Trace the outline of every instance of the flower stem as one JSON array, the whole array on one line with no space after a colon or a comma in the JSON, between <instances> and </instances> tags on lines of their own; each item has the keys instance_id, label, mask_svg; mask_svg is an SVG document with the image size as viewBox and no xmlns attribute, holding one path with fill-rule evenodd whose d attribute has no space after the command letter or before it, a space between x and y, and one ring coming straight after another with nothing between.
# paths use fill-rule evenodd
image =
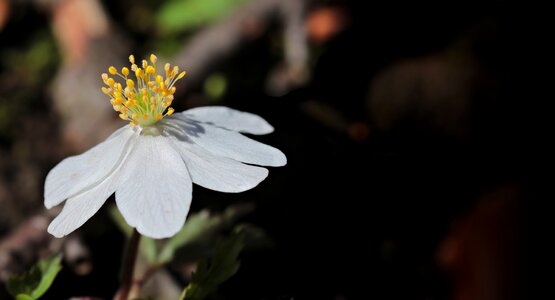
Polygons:
<instances>
[{"instance_id":1,"label":"flower stem","mask_svg":"<svg viewBox=\"0 0 555 300\"><path fill-rule=\"evenodd\" d=\"M128 243L121 271L121 285L118 293L114 299L121 300L128 300L128 298L132 283L134 274L135 264L139 248L139 244L141 236L135 228L134 228Z\"/></svg>"}]
</instances>

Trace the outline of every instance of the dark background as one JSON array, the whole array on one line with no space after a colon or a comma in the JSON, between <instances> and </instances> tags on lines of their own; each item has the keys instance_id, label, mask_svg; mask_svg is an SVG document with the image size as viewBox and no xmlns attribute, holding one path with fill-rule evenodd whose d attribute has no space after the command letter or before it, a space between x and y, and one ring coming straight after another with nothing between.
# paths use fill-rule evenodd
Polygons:
<instances>
[{"instance_id":1,"label":"dark background","mask_svg":"<svg viewBox=\"0 0 555 300\"><path fill-rule=\"evenodd\" d=\"M543 172L546 162L547 118L544 69L544 19L534 9L499 0L488 3L424 3L345 1L310 1L303 16L307 23L309 59L304 66L311 79L301 80L279 96L265 89L271 72L283 59L282 23L271 18L256 36L245 41L231 54L218 59L189 85L185 84L175 102L176 112L198 105L219 104L261 115L277 129L273 134L255 138L280 149L288 156L288 166L272 169L268 178L259 187L241 194L227 195L195 186L192 212L207 208L219 212L232 203L256 203L256 210L241 220L264 229L274 246L243 252L240 271L220 288L214 299L527 299L529 295L529 211L545 198ZM69 65L94 64L105 70L109 64L101 60L70 62L51 26L55 8L30 2L12 3L0 33L2 60L0 71L0 204L13 212L1 222L0 239L9 237L30 215L43 214L41 190L47 171L66 155L78 152L99 141L69 140L54 104L57 87L53 80ZM90 251L91 272L79 277L67 265L44 299L63 299L78 295L90 295L110 299L118 287L118 270L125 237L113 225L104 209L79 230L83 243ZM161 5L144 0L102 3L117 35L125 36L105 44L126 48L119 60L124 61L130 51L140 58L160 46L170 60L202 28L214 26L214 22L168 35L151 23L134 26L127 16L135 4L154 14ZM213 97L205 81L213 73L223 74L227 87L224 94ZM10 250L16 262L9 265L11 269L22 270L42 253L22 254ZM169 273L184 286L187 281L179 266L172 266ZM323 38L315 32L326 25L337 31ZM87 93L88 87L73 86L73 93ZM40 42L39 53L35 62L32 51ZM46 237L32 247L49 243Z\"/></svg>"}]
</instances>

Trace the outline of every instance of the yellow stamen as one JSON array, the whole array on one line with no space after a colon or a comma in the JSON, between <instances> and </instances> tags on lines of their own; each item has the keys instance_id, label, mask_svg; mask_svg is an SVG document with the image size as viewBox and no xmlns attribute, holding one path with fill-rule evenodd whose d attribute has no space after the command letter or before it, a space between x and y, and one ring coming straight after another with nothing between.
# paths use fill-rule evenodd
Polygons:
<instances>
[{"instance_id":1,"label":"yellow stamen","mask_svg":"<svg viewBox=\"0 0 555 300\"><path fill-rule=\"evenodd\" d=\"M138 67L133 54L128 57L132 67L122 67L120 72L114 66L110 66L107 73L101 73L101 79L107 85L101 88L102 92L110 97L110 102L115 110L119 112L119 117L134 126L150 126L154 124L159 120L174 113L174 109L170 106L174 99L173 95L176 91L175 83L186 75L186 72L179 73L179 67L170 65L169 63L164 64L164 69L161 74L157 74L156 64L158 59L155 54L151 54L147 60L142 60ZM119 83L108 74L116 75L123 80ZM130 75L135 75L135 78L129 78Z\"/></svg>"},{"instance_id":2,"label":"yellow stamen","mask_svg":"<svg viewBox=\"0 0 555 300\"><path fill-rule=\"evenodd\" d=\"M126 84L129 88L129 89L133 89L135 85L134 81L130 79L127 79Z\"/></svg>"},{"instance_id":3,"label":"yellow stamen","mask_svg":"<svg viewBox=\"0 0 555 300\"><path fill-rule=\"evenodd\" d=\"M113 104L114 106L119 105L123 103L123 99L121 98L116 98L112 100L111 102L112 106Z\"/></svg>"},{"instance_id":4,"label":"yellow stamen","mask_svg":"<svg viewBox=\"0 0 555 300\"><path fill-rule=\"evenodd\" d=\"M143 72L144 71L140 68L138 68L135 72L135 74L138 79L141 78L142 78Z\"/></svg>"},{"instance_id":5,"label":"yellow stamen","mask_svg":"<svg viewBox=\"0 0 555 300\"><path fill-rule=\"evenodd\" d=\"M115 68L116 67L110 66L108 70L109 73L113 75L116 75L117 73L117 69Z\"/></svg>"}]
</instances>

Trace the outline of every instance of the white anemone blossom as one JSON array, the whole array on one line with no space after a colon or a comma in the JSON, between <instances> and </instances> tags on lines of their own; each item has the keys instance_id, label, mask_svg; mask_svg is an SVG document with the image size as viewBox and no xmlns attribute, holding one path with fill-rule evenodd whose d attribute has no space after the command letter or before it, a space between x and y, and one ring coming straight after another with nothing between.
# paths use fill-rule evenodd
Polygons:
<instances>
[{"instance_id":1,"label":"white anemone blossom","mask_svg":"<svg viewBox=\"0 0 555 300\"><path fill-rule=\"evenodd\" d=\"M103 74L103 78L109 89L105 91L112 99L112 103L123 119L129 120L131 124L122 127L104 141L82 154L67 158L54 167L46 177L44 194L46 207L51 208L65 201L62 211L48 227L48 232L57 237L62 237L76 230L95 214L114 192L117 206L127 223L143 235L153 238L171 237L181 229L186 219L192 198L192 183L221 192L235 193L248 190L256 186L268 176L268 170L259 166L282 166L286 164L286 157L280 150L256 141L240 133L259 135L271 133L274 128L260 116L223 107L201 107L174 114L170 107L173 84L178 79L177 70L166 67L166 80L153 77L148 63L141 68L134 64L134 58L130 56L133 70L137 76L137 87L129 82L125 89ZM127 78L129 72L124 68L121 73L111 67L108 72ZM156 56L151 55L151 61L155 67ZM165 112L164 119L158 115Z\"/></svg>"}]
</instances>

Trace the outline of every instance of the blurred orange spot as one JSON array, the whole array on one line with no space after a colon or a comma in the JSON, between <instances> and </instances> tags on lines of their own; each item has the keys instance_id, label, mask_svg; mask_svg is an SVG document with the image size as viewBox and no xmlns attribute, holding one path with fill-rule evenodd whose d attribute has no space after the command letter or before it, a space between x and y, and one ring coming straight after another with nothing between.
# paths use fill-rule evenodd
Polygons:
<instances>
[{"instance_id":1,"label":"blurred orange spot","mask_svg":"<svg viewBox=\"0 0 555 300\"><path fill-rule=\"evenodd\" d=\"M335 7L322 7L316 9L310 13L307 19L306 26L309 37L313 40L320 43L328 41L331 38L344 29L347 23L348 19L347 13L343 9Z\"/></svg>"},{"instance_id":2,"label":"blurred orange spot","mask_svg":"<svg viewBox=\"0 0 555 300\"><path fill-rule=\"evenodd\" d=\"M0 0L0 31L8 20L9 12L9 5L8 0Z\"/></svg>"}]
</instances>

